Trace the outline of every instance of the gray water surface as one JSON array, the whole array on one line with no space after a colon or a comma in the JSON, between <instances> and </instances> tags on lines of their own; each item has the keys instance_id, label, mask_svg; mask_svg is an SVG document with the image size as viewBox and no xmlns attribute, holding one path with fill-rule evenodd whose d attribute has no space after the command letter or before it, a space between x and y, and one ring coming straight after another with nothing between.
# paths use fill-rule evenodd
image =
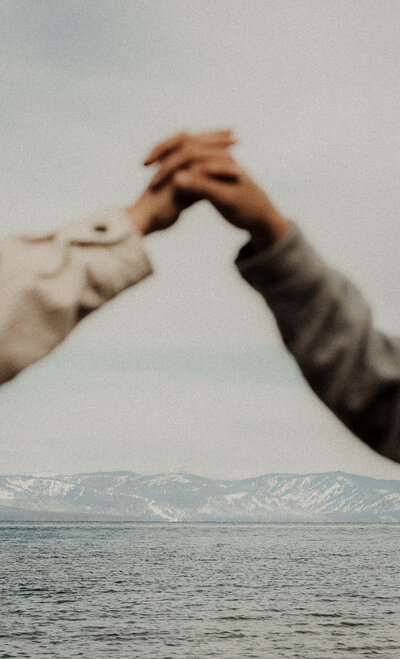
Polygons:
<instances>
[{"instance_id":1,"label":"gray water surface","mask_svg":"<svg viewBox=\"0 0 400 659\"><path fill-rule=\"evenodd\" d=\"M400 657L400 525L279 525L245 524L35 523L4 523L0 527L0 657L59 658L189 658L204 659L209 657L311 659L343 657Z\"/></svg>"}]
</instances>

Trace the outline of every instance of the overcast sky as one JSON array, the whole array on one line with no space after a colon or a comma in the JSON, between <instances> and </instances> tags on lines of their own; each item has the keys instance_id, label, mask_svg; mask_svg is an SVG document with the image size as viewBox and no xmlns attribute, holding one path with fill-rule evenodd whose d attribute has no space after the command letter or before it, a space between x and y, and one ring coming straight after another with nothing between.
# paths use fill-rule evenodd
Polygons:
<instances>
[{"instance_id":1,"label":"overcast sky","mask_svg":"<svg viewBox=\"0 0 400 659\"><path fill-rule=\"evenodd\" d=\"M233 127L240 141L234 153L286 215L297 221L317 248L360 286L373 307L377 324L389 332L400 333L399 230L399 85L400 1L217 0L107 0L0 0L0 62L1 234L38 231L109 205L130 203L141 193L150 175L140 164L153 144L178 131ZM0 472L69 472L124 469L147 473L179 469L213 477L238 478L267 473L342 470L379 477L400 478L400 466L374 454L353 436L315 399L282 346L274 321L260 297L239 276L232 261L247 235L225 224L208 205L198 204L170 231L145 239L156 273L87 318L58 350L0 389Z\"/></svg>"}]
</instances>

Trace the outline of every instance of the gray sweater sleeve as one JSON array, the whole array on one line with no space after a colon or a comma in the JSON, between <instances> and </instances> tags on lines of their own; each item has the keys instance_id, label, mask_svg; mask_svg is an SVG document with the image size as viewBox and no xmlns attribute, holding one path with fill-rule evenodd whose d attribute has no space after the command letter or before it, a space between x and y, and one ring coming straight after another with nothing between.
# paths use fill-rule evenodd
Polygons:
<instances>
[{"instance_id":1,"label":"gray sweater sleeve","mask_svg":"<svg viewBox=\"0 0 400 659\"><path fill-rule=\"evenodd\" d=\"M290 234L271 249L253 254L250 244L242 248L236 261L241 274L264 298L274 314L284 342L297 361L302 372L315 393L353 433L381 454L400 462L400 340L383 334L373 326L370 309L359 291L348 279L326 264L307 241L296 225Z\"/></svg>"}]
</instances>

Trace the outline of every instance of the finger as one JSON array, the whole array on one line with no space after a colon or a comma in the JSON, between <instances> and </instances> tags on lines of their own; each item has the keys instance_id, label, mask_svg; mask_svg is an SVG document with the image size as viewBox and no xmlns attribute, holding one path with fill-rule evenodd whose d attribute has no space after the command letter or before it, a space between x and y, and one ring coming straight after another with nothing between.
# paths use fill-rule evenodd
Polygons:
<instances>
[{"instance_id":1,"label":"finger","mask_svg":"<svg viewBox=\"0 0 400 659\"><path fill-rule=\"evenodd\" d=\"M210 148L200 144L194 145L193 143L188 145L169 156L165 160L156 174L153 178L150 184L151 187L157 187L163 183L177 170L186 167L195 162L206 161L204 160L219 162L225 157L226 162L235 164L233 160L220 148Z\"/></svg>"},{"instance_id":2,"label":"finger","mask_svg":"<svg viewBox=\"0 0 400 659\"><path fill-rule=\"evenodd\" d=\"M188 141L197 144L201 144L207 146L226 146L234 144L237 142L236 138L233 136L232 131L216 131L212 132L206 132L191 136L190 135Z\"/></svg>"},{"instance_id":3,"label":"finger","mask_svg":"<svg viewBox=\"0 0 400 659\"><path fill-rule=\"evenodd\" d=\"M209 140L212 142L213 140L221 138L226 138L232 136L233 132L232 129L219 129L221 130L206 131L195 134L191 137L202 139L206 141Z\"/></svg>"},{"instance_id":4,"label":"finger","mask_svg":"<svg viewBox=\"0 0 400 659\"><path fill-rule=\"evenodd\" d=\"M205 162L202 168L202 173L207 176L210 176L215 178L224 179L237 180L242 172L240 168L236 163L223 160L219 161L214 160L209 163Z\"/></svg>"},{"instance_id":5,"label":"finger","mask_svg":"<svg viewBox=\"0 0 400 659\"><path fill-rule=\"evenodd\" d=\"M226 147L231 146L237 143L237 140L231 135L230 131L219 131L217 132L200 134L196 136L190 136L183 134L165 142L155 147L147 159L145 160L144 165L148 166L164 159L191 142L200 145L205 145L219 147Z\"/></svg>"},{"instance_id":6,"label":"finger","mask_svg":"<svg viewBox=\"0 0 400 659\"><path fill-rule=\"evenodd\" d=\"M148 165L153 163L168 153L172 151L182 144L188 136L187 132L182 132L178 134L171 137L155 146L143 164Z\"/></svg>"},{"instance_id":7,"label":"finger","mask_svg":"<svg viewBox=\"0 0 400 659\"><path fill-rule=\"evenodd\" d=\"M156 187L164 182L174 171L188 166L195 158L199 159L205 156L205 149L201 146L197 146L197 149L190 148L187 146L168 156L161 166L157 173L154 176L150 183L150 187Z\"/></svg>"},{"instance_id":8,"label":"finger","mask_svg":"<svg viewBox=\"0 0 400 659\"><path fill-rule=\"evenodd\" d=\"M229 200L229 190L232 186L232 183L222 182L214 178L193 170L185 171L179 170L174 176L173 181L174 187L182 192L194 195L199 199L203 198L217 204L227 203Z\"/></svg>"},{"instance_id":9,"label":"finger","mask_svg":"<svg viewBox=\"0 0 400 659\"><path fill-rule=\"evenodd\" d=\"M201 133L196 136L191 136L187 133L183 132L168 139L154 147L144 163L147 166L159 160L161 160L172 153L186 142L192 140L196 140L205 144L222 144L226 145L235 143L236 141L232 136L232 131L228 130L220 130L222 131L217 131Z\"/></svg>"}]
</instances>

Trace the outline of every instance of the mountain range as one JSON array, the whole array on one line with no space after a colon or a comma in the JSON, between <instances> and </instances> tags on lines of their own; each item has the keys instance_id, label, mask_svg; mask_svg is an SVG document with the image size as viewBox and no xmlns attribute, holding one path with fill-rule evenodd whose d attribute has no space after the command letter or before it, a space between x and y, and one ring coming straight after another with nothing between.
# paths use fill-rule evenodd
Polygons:
<instances>
[{"instance_id":1,"label":"mountain range","mask_svg":"<svg viewBox=\"0 0 400 659\"><path fill-rule=\"evenodd\" d=\"M294 474L271 474L240 480L215 480L183 472L148 475L120 471L66 475L0 475L0 520L112 521L189 522L329 522L400 523L400 480L381 480L340 472L298 475Z\"/></svg>"}]
</instances>

